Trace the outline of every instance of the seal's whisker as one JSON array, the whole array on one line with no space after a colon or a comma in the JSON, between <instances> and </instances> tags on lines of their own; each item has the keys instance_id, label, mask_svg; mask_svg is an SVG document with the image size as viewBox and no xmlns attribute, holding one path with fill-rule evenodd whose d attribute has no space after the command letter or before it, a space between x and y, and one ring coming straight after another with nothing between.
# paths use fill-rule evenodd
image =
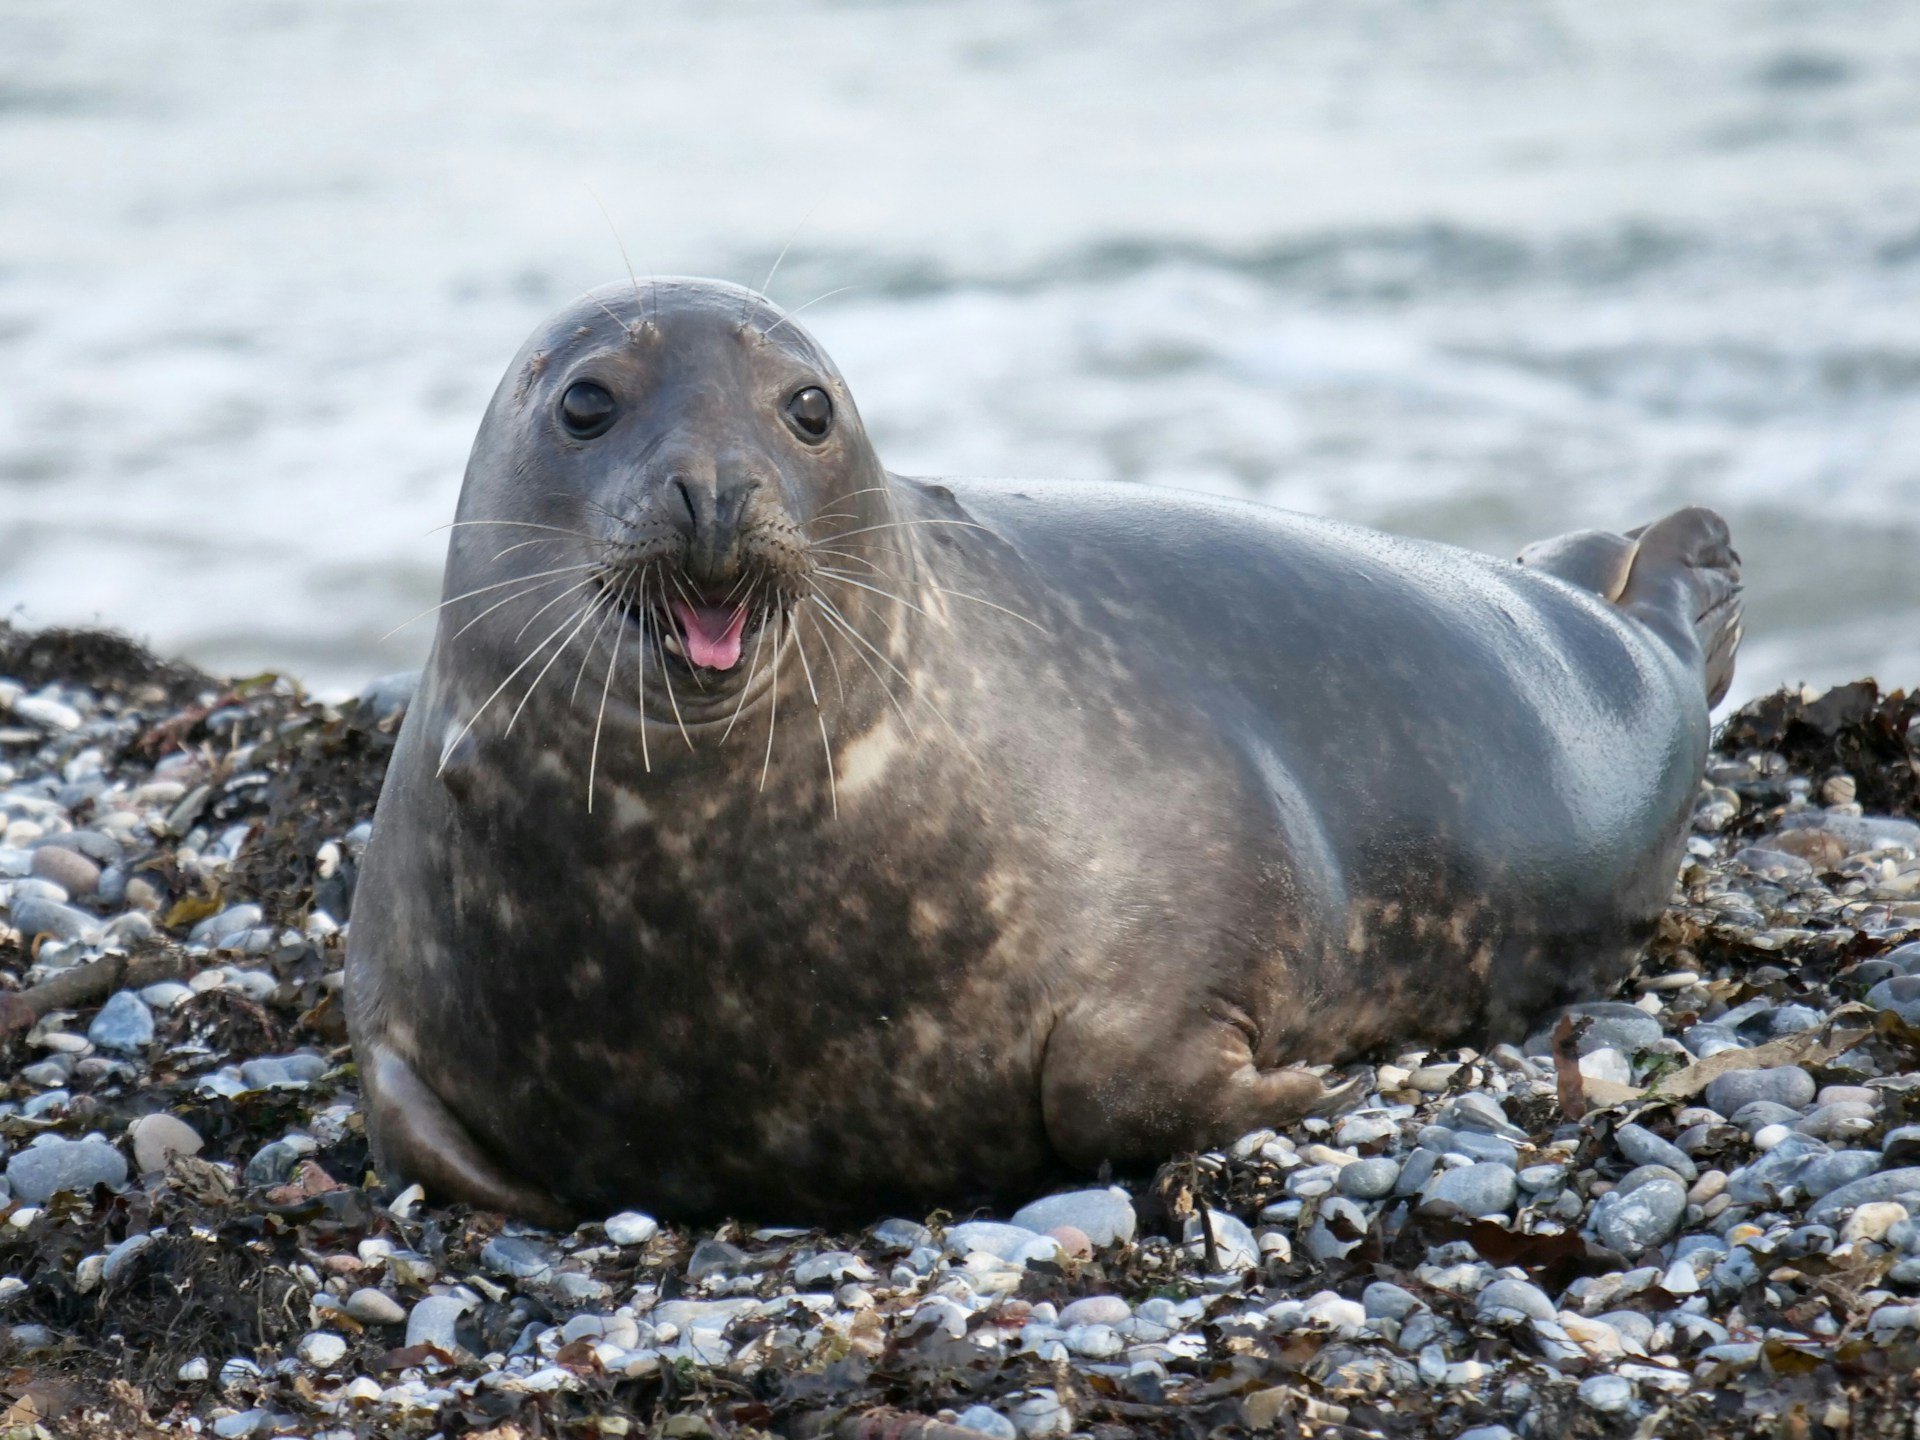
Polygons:
<instances>
[{"instance_id":1,"label":"seal's whisker","mask_svg":"<svg viewBox=\"0 0 1920 1440\"><path fill-rule=\"evenodd\" d=\"M875 678L881 690L900 717L912 738L918 740L917 729L888 682L859 649L853 652ZM817 596L809 597L816 605L822 606L821 616L842 632L857 640L861 638L852 632L846 622L831 610L829 603Z\"/></svg>"},{"instance_id":2,"label":"seal's whisker","mask_svg":"<svg viewBox=\"0 0 1920 1440\"><path fill-rule=\"evenodd\" d=\"M585 569L596 568L592 563L583 563L511 578L476 588L441 602L411 617L379 638L384 641L408 626L449 606L491 591ZM508 596L508 600L518 597Z\"/></svg>"},{"instance_id":3,"label":"seal's whisker","mask_svg":"<svg viewBox=\"0 0 1920 1440\"><path fill-rule=\"evenodd\" d=\"M598 543L599 538L585 532L541 523L512 520L465 520L451 522L429 530L426 534L433 534L445 529L484 526L507 526L540 530Z\"/></svg>"},{"instance_id":4,"label":"seal's whisker","mask_svg":"<svg viewBox=\"0 0 1920 1440\"><path fill-rule=\"evenodd\" d=\"M472 617L450 636L450 640L457 639L489 614L515 601L526 597L551 582L540 582L525 589L512 593L490 605ZM590 578L571 585L556 598L561 598L591 582Z\"/></svg>"},{"instance_id":5,"label":"seal's whisker","mask_svg":"<svg viewBox=\"0 0 1920 1440\"><path fill-rule=\"evenodd\" d=\"M859 519L858 513L845 511L832 511L830 512L823 512L810 517L803 524L809 525L830 519Z\"/></svg>"},{"instance_id":6,"label":"seal's whisker","mask_svg":"<svg viewBox=\"0 0 1920 1440\"><path fill-rule=\"evenodd\" d=\"M884 575L889 573L884 568L867 558L854 552L822 546L813 547L814 553L830 555L842 560L863 564L878 574Z\"/></svg>"},{"instance_id":7,"label":"seal's whisker","mask_svg":"<svg viewBox=\"0 0 1920 1440\"><path fill-rule=\"evenodd\" d=\"M604 598L609 601L583 652L573 688L569 700L569 705L576 703L579 688L587 666L609 621L617 617L619 609L616 595L606 594Z\"/></svg>"},{"instance_id":8,"label":"seal's whisker","mask_svg":"<svg viewBox=\"0 0 1920 1440\"><path fill-rule=\"evenodd\" d=\"M837 784L832 750L824 718L824 712L811 670L810 662L796 613L793 630L794 642L810 697L816 709L816 721L819 729L823 747L832 816L837 820Z\"/></svg>"},{"instance_id":9,"label":"seal's whisker","mask_svg":"<svg viewBox=\"0 0 1920 1440\"><path fill-rule=\"evenodd\" d=\"M676 724L690 752L695 748L680 712L670 670L667 662L664 643L654 648ZM659 590L662 610L666 607L665 583L663 578L656 577L659 581Z\"/></svg>"},{"instance_id":10,"label":"seal's whisker","mask_svg":"<svg viewBox=\"0 0 1920 1440\"><path fill-rule=\"evenodd\" d=\"M813 305L833 296L860 287L851 285L836 288L817 296L783 315L775 324L762 333L762 339L770 338L772 334L800 313Z\"/></svg>"},{"instance_id":11,"label":"seal's whisker","mask_svg":"<svg viewBox=\"0 0 1920 1440\"><path fill-rule=\"evenodd\" d=\"M820 640L834 675L838 700L844 705L846 698L844 679L831 644L823 632L816 626L816 638ZM796 610L796 621L799 614Z\"/></svg>"},{"instance_id":12,"label":"seal's whisker","mask_svg":"<svg viewBox=\"0 0 1920 1440\"><path fill-rule=\"evenodd\" d=\"M977 529L989 534L995 533L988 527L976 522L945 518L926 518L883 522L851 531L842 532L821 538L822 544L882 530L920 526L946 525Z\"/></svg>"},{"instance_id":13,"label":"seal's whisker","mask_svg":"<svg viewBox=\"0 0 1920 1440\"><path fill-rule=\"evenodd\" d=\"M570 594L594 583L593 578L589 577L570 586L548 601L528 617L514 637L516 642L525 635L526 631L539 616Z\"/></svg>"},{"instance_id":14,"label":"seal's whisker","mask_svg":"<svg viewBox=\"0 0 1920 1440\"><path fill-rule=\"evenodd\" d=\"M593 809L597 761L607 704L619 656L624 627L616 627L613 646L603 685L603 689L595 724L591 748L587 792L587 810L590 815ZM609 614L616 614L626 600L631 583L630 577L622 586L614 606L610 608ZM642 727L644 736L644 720Z\"/></svg>"},{"instance_id":15,"label":"seal's whisker","mask_svg":"<svg viewBox=\"0 0 1920 1440\"><path fill-rule=\"evenodd\" d=\"M766 751L759 783L759 792L764 793L771 763L777 717L777 707L779 688L780 631L781 619L777 611L774 620L775 633L772 656L773 679L770 685L770 707Z\"/></svg>"},{"instance_id":16,"label":"seal's whisker","mask_svg":"<svg viewBox=\"0 0 1920 1440\"><path fill-rule=\"evenodd\" d=\"M461 742L489 707L512 682L515 677L535 660L543 649L570 624L575 615L571 614L523 658L487 698L443 749L441 762L435 774L443 774L449 761Z\"/></svg>"},{"instance_id":17,"label":"seal's whisker","mask_svg":"<svg viewBox=\"0 0 1920 1440\"><path fill-rule=\"evenodd\" d=\"M1027 616L983 598L929 582L929 588L942 594L965 599L998 611L1051 637L1052 632L1038 622Z\"/></svg>"},{"instance_id":18,"label":"seal's whisker","mask_svg":"<svg viewBox=\"0 0 1920 1440\"><path fill-rule=\"evenodd\" d=\"M844 583L869 592L892 600L921 615L931 618L921 606L889 590L866 583L853 577L847 572L829 566L819 566L818 572L832 576Z\"/></svg>"},{"instance_id":19,"label":"seal's whisker","mask_svg":"<svg viewBox=\"0 0 1920 1440\"><path fill-rule=\"evenodd\" d=\"M658 641L654 634L652 612L645 602L645 587L652 568L648 565L642 569L637 581L638 597L641 601L639 612L641 619L641 637L636 646L637 709L644 773L651 773L645 702L645 658L649 644L658 649Z\"/></svg>"},{"instance_id":20,"label":"seal's whisker","mask_svg":"<svg viewBox=\"0 0 1920 1440\"><path fill-rule=\"evenodd\" d=\"M967 750L966 741L938 707L890 658L876 648L852 626L815 585L815 597L823 607L823 613L831 619L837 617L842 625L846 627L849 636L870 651L902 679L912 694L930 710L963 749Z\"/></svg>"},{"instance_id":21,"label":"seal's whisker","mask_svg":"<svg viewBox=\"0 0 1920 1440\"><path fill-rule=\"evenodd\" d=\"M507 555L519 549L537 545L561 543L557 539L542 536L510 545L495 553L490 559L488 563L496 563Z\"/></svg>"},{"instance_id":22,"label":"seal's whisker","mask_svg":"<svg viewBox=\"0 0 1920 1440\"><path fill-rule=\"evenodd\" d=\"M537 673L510 717L505 733L510 735L527 704L553 666L571 645L580 632L594 617L597 610L608 598L603 592L574 613L579 617L573 628Z\"/></svg>"},{"instance_id":23,"label":"seal's whisker","mask_svg":"<svg viewBox=\"0 0 1920 1440\"><path fill-rule=\"evenodd\" d=\"M743 710L746 699L751 692L753 679L757 671L758 663L766 636L766 629L763 625L757 630L749 668L738 697L735 708L720 736L721 744L725 742Z\"/></svg>"}]
</instances>

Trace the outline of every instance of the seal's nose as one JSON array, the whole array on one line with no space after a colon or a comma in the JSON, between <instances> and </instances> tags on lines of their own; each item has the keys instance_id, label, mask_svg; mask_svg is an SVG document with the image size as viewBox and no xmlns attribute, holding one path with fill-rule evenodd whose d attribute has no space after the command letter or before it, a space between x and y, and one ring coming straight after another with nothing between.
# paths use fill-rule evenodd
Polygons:
<instances>
[{"instance_id":1,"label":"seal's nose","mask_svg":"<svg viewBox=\"0 0 1920 1440\"><path fill-rule=\"evenodd\" d=\"M677 469L668 476L665 488L669 517L686 539L686 568L697 578L716 581L727 577L738 544L741 518L747 502L758 483L754 477L724 478L689 467Z\"/></svg>"}]
</instances>

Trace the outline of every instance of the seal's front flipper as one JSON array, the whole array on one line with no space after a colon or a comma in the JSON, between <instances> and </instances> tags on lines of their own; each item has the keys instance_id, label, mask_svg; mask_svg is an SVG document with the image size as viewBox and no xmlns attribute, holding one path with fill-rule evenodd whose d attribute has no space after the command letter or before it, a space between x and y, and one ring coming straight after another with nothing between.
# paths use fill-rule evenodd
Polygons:
<instances>
[{"instance_id":1,"label":"seal's front flipper","mask_svg":"<svg viewBox=\"0 0 1920 1440\"><path fill-rule=\"evenodd\" d=\"M439 1199L466 1202L481 1208L506 1212L546 1225L565 1225L571 1219L551 1197L510 1179L482 1151L467 1129L407 1062L386 1045L377 1042L366 1047L360 1070L371 1138L379 1166L405 1180L419 1182Z\"/></svg>"},{"instance_id":2,"label":"seal's front flipper","mask_svg":"<svg viewBox=\"0 0 1920 1440\"><path fill-rule=\"evenodd\" d=\"M1589 529L1537 542L1522 551L1518 562L1591 590L1624 609L1686 653L1699 654L1709 706L1718 703L1730 686L1741 629L1739 555L1732 549L1726 522L1712 510L1690 506L1623 535Z\"/></svg>"}]
</instances>

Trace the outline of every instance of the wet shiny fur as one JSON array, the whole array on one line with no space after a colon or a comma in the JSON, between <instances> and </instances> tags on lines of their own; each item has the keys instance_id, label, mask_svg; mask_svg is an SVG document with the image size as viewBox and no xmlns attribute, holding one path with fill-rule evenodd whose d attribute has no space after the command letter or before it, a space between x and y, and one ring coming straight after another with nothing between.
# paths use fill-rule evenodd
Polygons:
<instances>
[{"instance_id":1,"label":"wet shiny fur","mask_svg":"<svg viewBox=\"0 0 1920 1440\"><path fill-rule=\"evenodd\" d=\"M1723 688L1738 632L1735 562L1716 516L1687 510L1639 534L1552 541L1516 563L1228 500L1122 485L911 480L884 473L833 366L796 324L734 286L646 281L599 291L536 334L501 384L474 447L450 552L447 597L553 567L600 564L660 516L674 483L742 500L794 553L755 561L721 521L701 576L771 574L754 675L677 672L644 616L585 625L507 731L533 667L482 706L567 606L527 619L555 590L505 588L449 605L383 792L351 926L347 999L373 1135L385 1167L447 1195L550 1219L638 1206L669 1215L842 1220L1029 1196L1057 1174L1150 1164L1320 1105L1323 1082L1293 1065L1351 1060L1380 1045L1517 1035L1546 1006L1603 988L1627 967L1669 894L1705 755L1710 688ZM556 398L583 373L619 391L626 427L581 447L553 431ZM837 429L817 447L780 428L782 397L806 382L832 395Z\"/></svg>"}]
</instances>

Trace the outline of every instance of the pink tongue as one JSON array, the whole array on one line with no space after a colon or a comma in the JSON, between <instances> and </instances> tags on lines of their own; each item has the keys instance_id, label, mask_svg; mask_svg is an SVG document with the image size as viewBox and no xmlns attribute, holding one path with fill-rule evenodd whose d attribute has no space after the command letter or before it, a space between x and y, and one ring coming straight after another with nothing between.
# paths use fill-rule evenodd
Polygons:
<instances>
[{"instance_id":1,"label":"pink tongue","mask_svg":"<svg viewBox=\"0 0 1920 1440\"><path fill-rule=\"evenodd\" d=\"M738 664L742 651L742 634L747 616L746 607L694 605L675 597L671 603L681 628L686 657L694 665L719 670L729 670Z\"/></svg>"}]
</instances>

